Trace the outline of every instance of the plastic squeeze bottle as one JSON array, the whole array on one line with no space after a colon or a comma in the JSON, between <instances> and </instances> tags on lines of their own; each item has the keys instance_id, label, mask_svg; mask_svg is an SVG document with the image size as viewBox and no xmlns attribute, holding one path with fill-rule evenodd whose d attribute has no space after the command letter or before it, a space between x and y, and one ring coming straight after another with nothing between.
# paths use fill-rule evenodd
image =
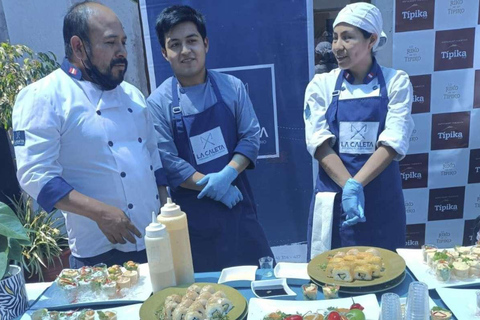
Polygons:
<instances>
[{"instance_id":1,"label":"plastic squeeze bottle","mask_svg":"<svg viewBox=\"0 0 480 320\"><path fill-rule=\"evenodd\" d=\"M172 202L171 198L168 198L166 204L161 209L161 214L157 217L158 221L166 226L171 240L171 249L173 256L173 261L177 285L189 284L194 283L194 273L188 228L187 217L184 211L183 213L179 206Z\"/></svg>"},{"instance_id":2,"label":"plastic squeeze bottle","mask_svg":"<svg viewBox=\"0 0 480 320\"><path fill-rule=\"evenodd\" d=\"M152 212L152 223L146 227L145 243L148 263L153 293L157 292L167 287L176 286L176 281L173 260L169 235L165 226L157 221L155 212Z\"/></svg>"}]
</instances>

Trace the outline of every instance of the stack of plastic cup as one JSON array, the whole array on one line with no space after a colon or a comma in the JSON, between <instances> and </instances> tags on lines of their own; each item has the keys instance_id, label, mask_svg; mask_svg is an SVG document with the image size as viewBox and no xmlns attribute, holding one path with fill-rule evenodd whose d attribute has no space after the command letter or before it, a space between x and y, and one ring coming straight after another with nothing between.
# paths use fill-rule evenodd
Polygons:
<instances>
[{"instance_id":1,"label":"stack of plastic cup","mask_svg":"<svg viewBox=\"0 0 480 320\"><path fill-rule=\"evenodd\" d=\"M381 298L381 313L380 320L402 320L400 298L397 294L393 293L384 293Z\"/></svg>"},{"instance_id":2,"label":"stack of plastic cup","mask_svg":"<svg viewBox=\"0 0 480 320\"><path fill-rule=\"evenodd\" d=\"M408 293L405 318L407 320L425 320L429 319L429 302L428 287L425 283L416 281L411 283L410 282Z\"/></svg>"}]
</instances>

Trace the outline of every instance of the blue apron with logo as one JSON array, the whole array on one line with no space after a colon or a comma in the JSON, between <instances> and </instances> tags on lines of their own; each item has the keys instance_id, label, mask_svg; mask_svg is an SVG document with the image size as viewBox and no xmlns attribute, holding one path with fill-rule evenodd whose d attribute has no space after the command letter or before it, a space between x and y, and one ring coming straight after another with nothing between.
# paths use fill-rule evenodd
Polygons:
<instances>
[{"instance_id":1,"label":"blue apron with logo","mask_svg":"<svg viewBox=\"0 0 480 320\"><path fill-rule=\"evenodd\" d=\"M243 265L258 265L258 259L264 256L273 256L263 229L257 219L256 204L245 172L241 172L233 184L237 186L243 195L243 200L231 209L220 202L207 197L196 199L200 192L180 187L171 190L173 201L181 206L182 211L186 212L188 219L188 224L195 272L219 271L227 267ZM207 174L221 171L231 160L238 141L236 119L224 101L212 76L208 76L217 100L215 104L202 112L192 115L183 115L179 105L179 99L177 89L178 80L172 77L173 117L174 141L178 151L178 156L188 162L200 173ZM220 127L228 153L222 156L207 162L198 164L189 138L200 135Z\"/></svg>"},{"instance_id":2,"label":"blue apron with logo","mask_svg":"<svg viewBox=\"0 0 480 320\"><path fill-rule=\"evenodd\" d=\"M342 188L337 185L320 166L313 199L310 211L308 233L308 257L310 257L314 205L315 201L315 194L319 192L337 192L334 203L332 240L332 249L349 246L374 246L394 250L405 246L406 226L406 217L399 165L397 161L393 161L381 173L364 188L366 222L361 222L349 227L342 227L342 223L346 218L341 205ZM340 128L342 121L344 127L350 128L350 138L363 136L369 125L378 123L375 144L385 127L385 122L388 109L388 96L384 78L380 67L378 67L378 79L381 96L343 100L339 100L339 94L342 87L345 71L341 72L337 80L332 101L326 112L326 119L331 132L336 136L336 142L333 148L353 178L370 157L371 153L358 154L340 152Z\"/></svg>"}]
</instances>

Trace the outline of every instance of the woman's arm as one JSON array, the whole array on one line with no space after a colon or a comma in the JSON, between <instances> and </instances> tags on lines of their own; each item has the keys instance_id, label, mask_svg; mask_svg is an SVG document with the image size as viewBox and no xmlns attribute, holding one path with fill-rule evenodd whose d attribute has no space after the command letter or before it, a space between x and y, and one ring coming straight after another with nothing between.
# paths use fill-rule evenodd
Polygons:
<instances>
[{"instance_id":1,"label":"woman's arm","mask_svg":"<svg viewBox=\"0 0 480 320\"><path fill-rule=\"evenodd\" d=\"M319 163L331 179L338 185L339 185L342 189L346 182L351 176L340 158L330 146L329 139L319 146L316 150L314 157Z\"/></svg>"},{"instance_id":2,"label":"woman's arm","mask_svg":"<svg viewBox=\"0 0 480 320\"><path fill-rule=\"evenodd\" d=\"M379 175L393 160L398 154L393 148L386 146L381 146L377 149L367 161L364 165L355 176L354 179L363 185L364 187Z\"/></svg>"}]
</instances>

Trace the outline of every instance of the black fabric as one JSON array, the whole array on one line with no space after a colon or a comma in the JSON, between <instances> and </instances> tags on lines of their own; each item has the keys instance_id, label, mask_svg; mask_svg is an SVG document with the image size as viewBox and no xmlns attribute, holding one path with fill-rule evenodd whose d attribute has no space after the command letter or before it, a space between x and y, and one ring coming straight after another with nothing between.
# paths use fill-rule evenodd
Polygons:
<instances>
[{"instance_id":1,"label":"black fabric","mask_svg":"<svg viewBox=\"0 0 480 320\"><path fill-rule=\"evenodd\" d=\"M20 195L20 188L16 176L16 171L13 160L11 149L11 143L6 130L2 127L0 127L0 201L5 203L13 209L15 209L9 199L10 198L15 199L19 199Z\"/></svg>"}]
</instances>

